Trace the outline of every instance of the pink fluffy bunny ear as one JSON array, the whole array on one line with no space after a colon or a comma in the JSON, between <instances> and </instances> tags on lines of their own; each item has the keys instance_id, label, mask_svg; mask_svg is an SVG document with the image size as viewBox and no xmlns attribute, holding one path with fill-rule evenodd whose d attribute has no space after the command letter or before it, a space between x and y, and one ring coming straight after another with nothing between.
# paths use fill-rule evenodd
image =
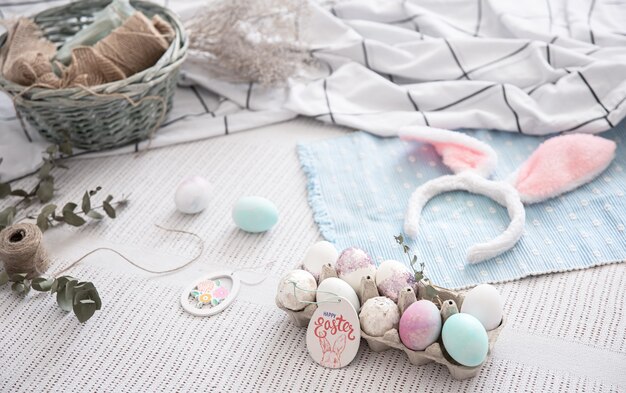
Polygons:
<instances>
[{"instance_id":1,"label":"pink fluffy bunny ear","mask_svg":"<svg viewBox=\"0 0 626 393\"><path fill-rule=\"evenodd\" d=\"M604 138L586 134L572 134L552 138L542 143L530 157L514 174L512 178L512 183L519 193L523 203L536 203L559 195L572 190L592 180L607 168L615 156L616 143Z\"/></svg>"},{"instance_id":2,"label":"pink fluffy bunny ear","mask_svg":"<svg viewBox=\"0 0 626 393\"><path fill-rule=\"evenodd\" d=\"M494 170L497 164L497 154L490 146L470 136L457 132L441 129L419 126L414 126L401 129L399 135L401 139L428 143L434 146L437 152L442 158L443 163L447 166L455 173L459 173L467 171L471 171L485 177L489 177Z\"/></svg>"}]
</instances>

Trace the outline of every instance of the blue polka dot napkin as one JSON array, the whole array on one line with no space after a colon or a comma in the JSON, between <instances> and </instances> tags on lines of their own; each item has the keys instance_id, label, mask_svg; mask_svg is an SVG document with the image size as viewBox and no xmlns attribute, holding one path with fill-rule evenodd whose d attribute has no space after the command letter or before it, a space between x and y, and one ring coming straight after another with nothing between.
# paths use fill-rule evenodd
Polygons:
<instances>
[{"instance_id":1,"label":"blue polka dot napkin","mask_svg":"<svg viewBox=\"0 0 626 393\"><path fill-rule=\"evenodd\" d=\"M439 285L451 288L462 288L485 282L501 282L538 274L585 268L601 264L626 260L626 122L601 135L618 143L616 158L608 169L592 182L560 197L526 207L526 229L524 235L513 249L496 258L474 265L465 264L465 251L472 244L494 238L508 226L509 221L506 209L488 198L463 192L446 193L433 198L423 211L418 239L408 242L420 261L426 263L426 275ZM432 146L400 141L396 138L380 138L364 132L357 132L337 138L299 145L298 152L303 169L308 179L309 202L322 235L340 250L352 246L366 250L378 264L387 258L409 263L394 239L402 230L405 211L409 197L416 187L428 180L449 173ZM503 179L514 170L546 139L504 132L480 130L467 133L491 145L499 154L499 167L494 178Z\"/></svg>"}]
</instances>

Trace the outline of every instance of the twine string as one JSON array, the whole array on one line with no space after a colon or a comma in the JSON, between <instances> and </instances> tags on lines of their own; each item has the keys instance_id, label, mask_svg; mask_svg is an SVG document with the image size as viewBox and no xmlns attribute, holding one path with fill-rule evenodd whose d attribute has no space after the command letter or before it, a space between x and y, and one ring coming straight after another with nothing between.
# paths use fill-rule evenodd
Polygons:
<instances>
[{"instance_id":1,"label":"twine string","mask_svg":"<svg viewBox=\"0 0 626 393\"><path fill-rule=\"evenodd\" d=\"M296 282L292 280L287 282L293 284L294 290L294 295L297 301L302 303L309 304L315 304L317 305L325 303L341 303L341 298L336 294L331 292L315 290L310 290L299 287ZM297 295L296 289L304 292L315 293L324 293L332 295L337 298L333 300L326 300L318 302L314 301L307 301L299 299Z\"/></svg>"},{"instance_id":2,"label":"twine string","mask_svg":"<svg viewBox=\"0 0 626 393\"><path fill-rule=\"evenodd\" d=\"M99 251L104 250L110 251L116 254L135 267L146 272L156 274L164 274L178 271L188 266L200 258L204 250L204 240L198 235L192 232L186 231L184 230L168 228L155 224L156 227L170 233L177 233L186 234L195 237L199 242L199 247L195 256L181 265L174 268L163 270L153 270L142 266L133 261L121 253L111 248L105 247L96 248L79 258L63 269L52 275L56 277L73 267L89 256Z\"/></svg>"},{"instance_id":3,"label":"twine string","mask_svg":"<svg viewBox=\"0 0 626 393\"><path fill-rule=\"evenodd\" d=\"M28 223L20 223L0 231L0 258L4 263L5 270L9 275L25 273L29 279L40 276L47 270L50 264L50 260L42 242L43 235L41 231L36 225ZM178 233L192 236L198 241L199 245L197 252L194 256L182 264L173 268L162 270L155 270L142 266L115 249L107 247L101 247L91 250L51 276L57 278L61 275L77 265L91 255L101 251L108 251L117 255L133 266L143 271L154 274L163 274L172 273L183 269L199 259L203 253L205 244L203 239L198 234L180 229L168 228L155 223L156 227L169 233ZM271 268L274 264L274 260L259 266L244 268L235 268L231 271L231 275L240 272L258 272L264 269ZM244 285L255 286L266 280L269 274L265 274L262 278L255 280L239 279Z\"/></svg>"}]
</instances>

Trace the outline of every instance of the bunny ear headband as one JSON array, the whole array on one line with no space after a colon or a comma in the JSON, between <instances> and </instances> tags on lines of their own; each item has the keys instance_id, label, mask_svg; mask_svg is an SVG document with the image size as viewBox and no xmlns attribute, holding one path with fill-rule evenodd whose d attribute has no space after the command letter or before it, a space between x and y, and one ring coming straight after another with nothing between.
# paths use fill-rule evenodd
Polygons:
<instances>
[{"instance_id":1,"label":"bunny ear headband","mask_svg":"<svg viewBox=\"0 0 626 393\"><path fill-rule=\"evenodd\" d=\"M399 135L402 140L423 142L431 144L442 158L443 163L453 171L454 175L443 176L429 181L417 188L411 196L405 216L404 231L407 236L414 238L418 235L418 226L422 210L429 200L439 194L450 191L461 190L486 196L506 207L511 221L507 229L497 237L487 242L473 245L467 251L467 262L474 264L494 257L512 248L522 235L525 223L525 214L524 205L543 201L572 190L592 180L609 166L615 155L616 145L612 140L586 134L573 134L554 137L542 143L522 165L505 181L487 180L497 165L497 153L488 145L467 135L452 131L427 127L410 127L402 130Z\"/></svg>"}]
</instances>

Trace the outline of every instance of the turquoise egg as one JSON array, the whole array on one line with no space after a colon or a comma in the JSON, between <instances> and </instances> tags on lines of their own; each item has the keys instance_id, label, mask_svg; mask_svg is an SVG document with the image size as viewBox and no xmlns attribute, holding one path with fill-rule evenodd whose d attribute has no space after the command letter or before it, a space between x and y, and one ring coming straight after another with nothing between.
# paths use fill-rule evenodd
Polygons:
<instances>
[{"instance_id":1,"label":"turquoise egg","mask_svg":"<svg viewBox=\"0 0 626 393\"><path fill-rule=\"evenodd\" d=\"M449 355L456 361L462 365L472 367L480 365L486 358L488 351L488 338L486 330L480 321L475 317L469 314L461 313L450 316L446 321L442 330L442 338L444 346Z\"/></svg>"},{"instance_id":2,"label":"turquoise egg","mask_svg":"<svg viewBox=\"0 0 626 393\"><path fill-rule=\"evenodd\" d=\"M264 198L256 196L241 197L236 203L233 209L233 218L237 226L244 231L255 233L264 232L272 228L278 222L278 209L272 202Z\"/></svg>"}]
</instances>

